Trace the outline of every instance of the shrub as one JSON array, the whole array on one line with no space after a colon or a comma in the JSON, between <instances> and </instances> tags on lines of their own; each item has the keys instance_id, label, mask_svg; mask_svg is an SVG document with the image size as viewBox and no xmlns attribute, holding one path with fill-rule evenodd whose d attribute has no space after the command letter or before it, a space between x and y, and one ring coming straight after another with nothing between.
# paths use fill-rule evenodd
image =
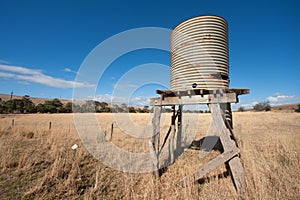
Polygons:
<instances>
[{"instance_id":1,"label":"shrub","mask_svg":"<svg viewBox=\"0 0 300 200\"><path fill-rule=\"evenodd\" d=\"M253 106L253 109L256 111L270 111L271 109L270 103L267 101L265 102L260 102Z\"/></svg>"},{"instance_id":2,"label":"shrub","mask_svg":"<svg viewBox=\"0 0 300 200\"><path fill-rule=\"evenodd\" d=\"M238 109L239 112L244 112L245 110L246 109L242 106L241 105Z\"/></svg>"},{"instance_id":3,"label":"shrub","mask_svg":"<svg viewBox=\"0 0 300 200\"><path fill-rule=\"evenodd\" d=\"M300 112L300 104L296 105L299 107L296 109L295 108L295 112Z\"/></svg>"}]
</instances>

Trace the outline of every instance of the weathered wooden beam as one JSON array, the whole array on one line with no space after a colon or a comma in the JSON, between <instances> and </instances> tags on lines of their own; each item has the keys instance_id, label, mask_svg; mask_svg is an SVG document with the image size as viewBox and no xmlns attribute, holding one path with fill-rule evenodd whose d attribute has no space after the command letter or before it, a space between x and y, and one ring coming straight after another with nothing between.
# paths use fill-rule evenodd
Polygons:
<instances>
[{"instance_id":1,"label":"weathered wooden beam","mask_svg":"<svg viewBox=\"0 0 300 200\"><path fill-rule=\"evenodd\" d=\"M175 143L174 141L176 130L175 126L176 122L176 118L177 118L179 113L178 112L176 113L175 105L172 106L172 111L173 115L172 113L171 129L171 136L169 142L169 149L170 163L173 164L175 160Z\"/></svg>"},{"instance_id":2,"label":"weathered wooden beam","mask_svg":"<svg viewBox=\"0 0 300 200\"><path fill-rule=\"evenodd\" d=\"M159 173L159 166L158 168L159 164L158 159L154 145L152 142L153 141L149 141L150 156L153 168L153 176L157 178L160 176Z\"/></svg>"},{"instance_id":3,"label":"weathered wooden beam","mask_svg":"<svg viewBox=\"0 0 300 200\"><path fill-rule=\"evenodd\" d=\"M180 155L181 154L183 150L181 145L182 135L182 113L183 105L179 105L178 112L177 110L178 116L177 126L176 143L176 147L175 152L176 150L176 155Z\"/></svg>"},{"instance_id":4,"label":"weathered wooden beam","mask_svg":"<svg viewBox=\"0 0 300 200\"><path fill-rule=\"evenodd\" d=\"M151 140L150 150L153 164L154 164L154 175L155 177L159 177L159 158L158 160L159 154L159 147L160 129L160 124L161 110L161 106L156 106L152 109L154 109L154 113L152 121L153 130L153 134Z\"/></svg>"},{"instance_id":5,"label":"weathered wooden beam","mask_svg":"<svg viewBox=\"0 0 300 200\"><path fill-rule=\"evenodd\" d=\"M188 181L193 181L194 182L202 178L210 172L214 170L218 167L226 162L235 156L239 153L239 149L235 147L234 148L223 153L219 155L212 160L207 163L194 173L192 177L186 177L180 181L180 185L186 185ZM190 179L192 178L192 180Z\"/></svg>"},{"instance_id":6,"label":"weathered wooden beam","mask_svg":"<svg viewBox=\"0 0 300 200\"><path fill-rule=\"evenodd\" d=\"M250 93L250 89L240 88L235 88L231 89L225 89L231 92L233 92L237 94L238 95L249 94Z\"/></svg>"},{"instance_id":7,"label":"weathered wooden beam","mask_svg":"<svg viewBox=\"0 0 300 200\"><path fill-rule=\"evenodd\" d=\"M221 103L235 103L238 101L237 96L235 93L227 93L223 94L213 94L201 95L181 96L180 97L176 96L172 97L156 98L150 98L150 105L155 106L162 106L181 105L185 105L202 104Z\"/></svg>"},{"instance_id":8,"label":"weathered wooden beam","mask_svg":"<svg viewBox=\"0 0 300 200\"><path fill-rule=\"evenodd\" d=\"M182 96L197 95L207 94L220 93L235 93L238 95L249 94L250 92L250 90L245 88L232 88L234 89L228 88L224 88L220 89L197 89L179 90L180 91L174 90L156 90L156 93L159 94L166 96L174 96L178 95Z\"/></svg>"},{"instance_id":9,"label":"weathered wooden beam","mask_svg":"<svg viewBox=\"0 0 300 200\"><path fill-rule=\"evenodd\" d=\"M238 194L240 194L242 197L245 191L246 186L246 182L243 165L242 164L240 159L237 155L236 157L232 158L228 163L231 173L231 175L234 181L234 184L237 190Z\"/></svg>"},{"instance_id":10,"label":"weathered wooden beam","mask_svg":"<svg viewBox=\"0 0 300 200\"><path fill-rule=\"evenodd\" d=\"M231 134L229 130L225 125L224 121L221 115L220 107L216 104L210 104L209 106L212 116L213 122L214 120L215 125L220 132L220 138L223 148L225 152L234 147L236 147L236 144L234 140L232 140L230 136ZM239 157L234 157L234 158L228 161L228 163L233 181L238 193L241 195L243 195L246 186L246 182L245 178L244 169L242 165L241 161Z\"/></svg>"},{"instance_id":11,"label":"weathered wooden beam","mask_svg":"<svg viewBox=\"0 0 300 200\"><path fill-rule=\"evenodd\" d=\"M224 151L231 149L236 146L234 141L232 140L230 136L231 134L230 132L225 125L225 122L222 116L221 109L218 104L209 104L209 108L211 112L212 119L215 126L219 132L220 133L219 137L223 147Z\"/></svg>"}]
</instances>

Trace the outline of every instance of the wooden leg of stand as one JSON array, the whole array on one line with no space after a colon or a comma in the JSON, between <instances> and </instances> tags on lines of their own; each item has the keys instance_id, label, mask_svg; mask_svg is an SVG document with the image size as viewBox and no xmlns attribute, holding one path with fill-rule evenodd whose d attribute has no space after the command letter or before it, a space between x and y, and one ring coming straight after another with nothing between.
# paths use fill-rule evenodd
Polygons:
<instances>
[{"instance_id":1,"label":"wooden leg of stand","mask_svg":"<svg viewBox=\"0 0 300 200\"><path fill-rule=\"evenodd\" d=\"M161 110L161 106L156 106L152 109L154 109L154 114L152 122L153 128L153 133L150 144L149 143L151 156L152 157L153 169L153 173L155 177L159 177L159 147L160 129L160 124Z\"/></svg>"},{"instance_id":2,"label":"wooden leg of stand","mask_svg":"<svg viewBox=\"0 0 300 200\"><path fill-rule=\"evenodd\" d=\"M178 124L176 141L176 155L180 155L182 153L183 149L181 145L182 135L182 111L183 105L180 105L177 112L178 112Z\"/></svg>"},{"instance_id":3,"label":"wooden leg of stand","mask_svg":"<svg viewBox=\"0 0 300 200\"><path fill-rule=\"evenodd\" d=\"M222 115L219 106L216 104L209 104L212 115L213 120L216 126L220 133L220 139L223 146L225 152L234 147L236 148L236 144L234 140L230 137L231 134L229 130L226 126L222 117ZM238 193L242 196L246 185L244 170L240 158L237 156L228 161L228 163L233 181Z\"/></svg>"}]
</instances>

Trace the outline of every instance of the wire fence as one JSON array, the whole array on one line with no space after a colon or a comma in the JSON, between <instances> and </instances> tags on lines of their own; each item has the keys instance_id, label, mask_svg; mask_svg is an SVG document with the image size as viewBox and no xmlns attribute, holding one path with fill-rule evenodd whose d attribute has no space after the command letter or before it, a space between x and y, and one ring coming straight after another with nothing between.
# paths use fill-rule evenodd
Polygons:
<instances>
[{"instance_id":1,"label":"wire fence","mask_svg":"<svg viewBox=\"0 0 300 200\"><path fill-rule=\"evenodd\" d=\"M57 120L31 120L33 121L24 120L17 118L9 118L3 119L3 117L1 117L0 120L0 128L2 129L15 128L34 129L48 130L57 129L69 129L67 130L75 129L75 126L73 121L66 120L68 121L66 122L61 122Z\"/></svg>"}]
</instances>

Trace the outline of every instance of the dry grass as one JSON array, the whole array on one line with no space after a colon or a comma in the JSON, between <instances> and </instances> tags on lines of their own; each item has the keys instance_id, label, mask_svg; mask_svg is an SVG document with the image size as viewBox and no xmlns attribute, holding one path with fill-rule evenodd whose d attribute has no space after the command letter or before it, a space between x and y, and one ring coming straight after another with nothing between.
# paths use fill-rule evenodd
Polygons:
<instances>
[{"instance_id":1,"label":"dry grass","mask_svg":"<svg viewBox=\"0 0 300 200\"><path fill-rule=\"evenodd\" d=\"M36 114L28 115L0 116L0 199L92 199L238 199L230 177L223 166L213 172L198 184L190 184L184 188L178 185L178 181L185 176L191 174L204 163L218 154L218 152L213 152L201 160L198 151L188 150L172 165L168 169L160 179L154 179L150 173L134 174L120 172L107 167L91 156L83 146L77 134L71 114ZM235 132L239 140L241 151L242 160L245 168L247 184L245 199L300 199L300 181L300 115L296 113L286 113L264 112L260 113L247 112L243 113L234 113ZM137 139L126 134L118 124L114 124L114 131L112 142L126 150L134 152L148 152L148 139ZM112 114L97 114L99 122L108 134L114 121ZM210 121L209 115L203 113L200 117L200 124L196 139L201 138L205 133ZM150 119L147 114L131 114L130 118L134 123L142 125L148 124ZM76 143L80 147L76 150L72 150L71 146ZM52 128L48 131L49 121L52 121ZM11 127L13 118L16 124ZM167 128L167 124L164 128L164 134Z\"/></svg>"}]
</instances>

